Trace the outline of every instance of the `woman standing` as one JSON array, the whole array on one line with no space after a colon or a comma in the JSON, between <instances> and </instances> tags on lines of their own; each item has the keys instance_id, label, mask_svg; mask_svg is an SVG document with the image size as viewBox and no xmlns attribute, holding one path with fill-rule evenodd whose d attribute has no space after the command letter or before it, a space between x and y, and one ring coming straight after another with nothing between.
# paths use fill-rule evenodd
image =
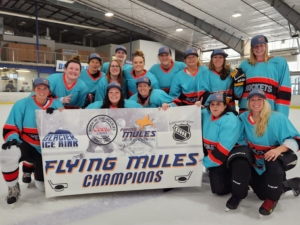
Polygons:
<instances>
[{"instance_id":1,"label":"woman standing","mask_svg":"<svg viewBox=\"0 0 300 225\"><path fill-rule=\"evenodd\" d=\"M228 65L226 59L228 55L223 49L215 49L212 53L208 68L209 68L208 72L203 76L202 81L198 83L199 87L198 89L199 91L198 95L201 96L206 92L209 92L210 95L217 92L224 93L226 97L227 104L229 104L235 110L235 99L238 99L241 95L243 91L243 86L238 87L234 87L234 82L230 75L232 71L229 64Z\"/></svg>"},{"instance_id":2,"label":"woman standing","mask_svg":"<svg viewBox=\"0 0 300 225\"><path fill-rule=\"evenodd\" d=\"M33 87L34 95L30 97L19 100L15 103L4 126L3 131L4 144L2 145L2 149L0 153L0 163L3 176L8 186L7 204L13 206L18 199L20 193L20 189L18 181L19 167L19 162L27 160L26 161L33 162L35 170L35 185L40 191L44 191L44 180L40 141L37 128L35 110L45 110L52 115L54 109L63 108L63 105L57 100L55 100L51 97L47 97L51 94L50 89L49 81L43 78L37 78L34 80Z\"/></svg>"},{"instance_id":3,"label":"woman standing","mask_svg":"<svg viewBox=\"0 0 300 225\"><path fill-rule=\"evenodd\" d=\"M190 48L185 52L184 57L187 67L177 73L172 82L169 95L172 97L177 99L177 104L186 105L193 105L201 97L200 95L198 99L198 83L202 83L203 76L209 70L205 66L201 66L201 62L198 58L199 56L195 48Z\"/></svg>"},{"instance_id":4,"label":"woman standing","mask_svg":"<svg viewBox=\"0 0 300 225\"><path fill-rule=\"evenodd\" d=\"M106 75L98 69L102 66L102 58L97 53L93 53L89 55L88 62L89 68L81 71L79 79L83 81L86 85L88 88L88 98L85 104L86 106L94 101L95 94L97 89L99 89L98 86L101 79L101 78Z\"/></svg>"},{"instance_id":5,"label":"woman standing","mask_svg":"<svg viewBox=\"0 0 300 225\"><path fill-rule=\"evenodd\" d=\"M172 103L173 99L162 90L158 89L152 89L151 82L148 77L141 77L136 80L136 84L138 92L132 96L128 99L137 102L143 106L145 108L154 108L161 107L165 109L171 106L176 106L176 104Z\"/></svg>"},{"instance_id":6,"label":"woman standing","mask_svg":"<svg viewBox=\"0 0 300 225\"><path fill-rule=\"evenodd\" d=\"M268 41L266 37L262 35L257 35L251 39L250 59L246 60L241 63L240 67L246 76L246 83L242 97L240 101L240 112L246 111L247 98L249 93L254 89L259 89L265 92L267 101L270 103L272 110L280 112L288 116L291 97L291 90L290 75L288 65L285 59L281 57L272 57L268 55Z\"/></svg>"},{"instance_id":7,"label":"woman standing","mask_svg":"<svg viewBox=\"0 0 300 225\"><path fill-rule=\"evenodd\" d=\"M226 205L228 209L236 209L242 199L244 199L247 195L249 183L258 198L264 201L259 210L260 214L266 216L271 214L274 210L281 196L283 191L293 190L293 192L299 194L300 184L300 178L295 178L285 181L285 171L294 168L297 162L297 157L294 152L299 151L300 137L298 132L286 116L281 113L271 111L271 106L267 100L266 95L261 89L254 89L247 95L247 106L249 111L242 114L240 118L244 127L244 132L247 143L252 150L255 158L253 166L239 168L240 179L233 183L232 194Z\"/></svg>"},{"instance_id":8,"label":"woman standing","mask_svg":"<svg viewBox=\"0 0 300 225\"><path fill-rule=\"evenodd\" d=\"M117 46L115 50L115 56L116 60L120 63L122 71L123 70L131 69L132 67L132 65L128 64L125 63L127 55L127 51L125 47L120 45L121 46ZM109 68L109 62L105 62L101 68L101 71L106 74L108 72Z\"/></svg>"},{"instance_id":9,"label":"woman standing","mask_svg":"<svg viewBox=\"0 0 300 225\"><path fill-rule=\"evenodd\" d=\"M112 60L109 64L109 69L106 75L100 80L99 85L96 91L95 97L95 101L103 101L106 94L107 89L107 85L112 82L117 82L121 84L124 98L126 98L127 94L127 86L126 81L127 80L123 79L123 75L121 65L118 60Z\"/></svg>"},{"instance_id":10,"label":"woman standing","mask_svg":"<svg viewBox=\"0 0 300 225\"><path fill-rule=\"evenodd\" d=\"M168 94L169 94L170 88L174 77L176 73L182 70L186 67L185 63L181 62L174 61L173 62L171 49L168 47L164 46L159 49L158 54L158 58L160 62L159 64L155 64L150 68L149 72L153 73L159 82L160 88L166 92Z\"/></svg>"},{"instance_id":11,"label":"woman standing","mask_svg":"<svg viewBox=\"0 0 300 225\"><path fill-rule=\"evenodd\" d=\"M150 72L144 69L145 65L145 59L144 54L141 50L136 50L133 54L133 60L132 58L133 65L133 69L131 70L125 70L123 74L124 74L124 78L126 79L128 88L128 97L132 96L133 94L137 93L136 84L136 80L141 77L148 77L150 80L153 88L156 89L160 89L159 83L155 76Z\"/></svg>"},{"instance_id":12,"label":"woman standing","mask_svg":"<svg viewBox=\"0 0 300 225\"><path fill-rule=\"evenodd\" d=\"M80 79L78 79L80 75L81 67L79 56L76 56L66 62L65 66L64 73L57 73L51 75L47 78L51 84L51 88L52 96L58 98L64 105L66 109L78 109L83 107L88 93L88 89L85 83Z\"/></svg>"}]
</instances>

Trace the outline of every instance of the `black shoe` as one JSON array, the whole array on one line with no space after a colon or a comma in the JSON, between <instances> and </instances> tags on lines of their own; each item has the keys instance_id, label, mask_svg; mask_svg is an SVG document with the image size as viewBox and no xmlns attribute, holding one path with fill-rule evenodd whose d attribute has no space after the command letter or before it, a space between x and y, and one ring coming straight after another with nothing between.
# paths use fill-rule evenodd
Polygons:
<instances>
[{"instance_id":1,"label":"black shoe","mask_svg":"<svg viewBox=\"0 0 300 225\"><path fill-rule=\"evenodd\" d=\"M296 178L289 179L283 182L284 187L289 188L293 191L294 195L297 196L300 194L300 177L294 177Z\"/></svg>"},{"instance_id":2,"label":"black shoe","mask_svg":"<svg viewBox=\"0 0 300 225\"><path fill-rule=\"evenodd\" d=\"M270 215L274 210L278 202L279 201L272 201L268 199L266 199L263 203L259 209L259 213L264 216Z\"/></svg>"},{"instance_id":3,"label":"black shoe","mask_svg":"<svg viewBox=\"0 0 300 225\"><path fill-rule=\"evenodd\" d=\"M32 179L31 178L31 173L25 172L23 172L22 182L25 183L29 183L27 184L31 183Z\"/></svg>"},{"instance_id":4,"label":"black shoe","mask_svg":"<svg viewBox=\"0 0 300 225\"><path fill-rule=\"evenodd\" d=\"M234 196L231 196L227 202L226 205L226 211L233 210L237 209L238 206L241 201L242 200Z\"/></svg>"}]
</instances>

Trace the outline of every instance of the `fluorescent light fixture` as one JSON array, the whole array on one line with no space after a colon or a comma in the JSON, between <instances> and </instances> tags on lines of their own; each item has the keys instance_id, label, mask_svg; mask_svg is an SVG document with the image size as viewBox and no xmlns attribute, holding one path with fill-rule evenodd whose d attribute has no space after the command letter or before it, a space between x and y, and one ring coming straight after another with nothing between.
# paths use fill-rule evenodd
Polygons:
<instances>
[{"instance_id":1,"label":"fluorescent light fixture","mask_svg":"<svg viewBox=\"0 0 300 225\"><path fill-rule=\"evenodd\" d=\"M75 0L56 0L58 1L67 3L71 4L75 2Z\"/></svg>"},{"instance_id":2,"label":"fluorescent light fixture","mask_svg":"<svg viewBox=\"0 0 300 225\"><path fill-rule=\"evenodd\" d=\"M240 17L242 14L238 12L236 12L231 16L234 17Z\"/></svg>"},{"instance_id":3,"label":"fluorescent light fixture","mask_svg":"<svg viewBox=\"0 0 300 225\"><path fill-rule=\"evenodd\" d=\"M39 21L43 21L51 23L63 24L65 25L77 27L88 29L95 30L103 31L116 32L116 30L110 29L101 28L90 26L78 24L66 22L64 21L57 20L46 18L39 17L38 19ZM0 14L9 15L17 17L25 18L30 19L36 20L35 16L33 16L22 14L0 10Z\"/></svg>"},{"instance_id":4,"label":"fluorescent light fixture","mask_svg":"<svg viewBox=\"0 0 300 225\"><path fill-rule=\"evenodd\" d=\"M114 15L112 12L108 12L104 14L106 15L104 16L111 17Z\"/></svg>"},{"instance_id":5,"label":"fluorescent light fixture","mask_svg":"<svg viewBox=\"0 0 300 225\"><path fill-rule=\"evenodd\" d=\"M25 80L25 77L18 77L18 80Z\"/></svg>"},{"instance_id":6,"label":"fluorescent light fixture","mask_svg":"<svg viewBox=\"0 0 300 225\"><path fill-rule=\"evenodd\" d=\"M183 29L181 28L177 28L176 31L179 32L183 31Z\"/></svg>"},{"instance_id":7,"label":"fluorescent light fixture","mask_svg":"<svg viewBox=\"0 0 300 225\"><path fill-rule=\"evenodd\" d=\"M24 69L15 70L18 72L23 72L27 73L31 71L29 70Z\"/></svg>"}]
</instances>

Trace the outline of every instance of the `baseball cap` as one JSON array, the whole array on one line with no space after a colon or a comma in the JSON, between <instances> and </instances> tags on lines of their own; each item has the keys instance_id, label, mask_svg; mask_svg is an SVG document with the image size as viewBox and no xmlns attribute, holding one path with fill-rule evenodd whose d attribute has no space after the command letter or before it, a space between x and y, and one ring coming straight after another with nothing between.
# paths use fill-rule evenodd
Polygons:
<instances>
[{"instance_id":1,"label":"baseball cap","mask_svg":"<svg viewBox=\"0 0 300 225\"><path fill-rule=\"evenodd\" d=\"M138 85L140 83L146 83L150 86L151 86L151 82L149 78L144 76L145 77L141 77L136 80L136 85Z\"/></svg>"},{"instance_id":2,"label":"baseball cap","mask_svg":"<svg viewBox=\"0 0 300 225\"><path fill-rule=\"evenodd\" d=\"M258 96L263 98L266 99L265 92L259 89L253 89L253 90L249 92L247 99L249 100L250 98L254 96Z\"/></svg>"},{"instance_id":3,"label":"baseball cap","mask_svg":"<svg viewBox=\"0 0 300 225\"><path fill-rule=\"evenodd\" d=\"M113 81L114 82L109 83L107 87L107 91L112 88L116 88L120 90L121 92L122 90L122 89L121 85L117 82Z\"/></svg>"},{"instance_id":4,"label":"baseball cap","mask_svg":"<svg viewBox=\"0 0 300 225\"><path fill-rule=\"evenodd\" d=\"M223 49L216 49L214 50L213 51L211 55L211 59L212 58L216 55L221 55L225 57L225 58L229 55L226 53L225 52Z\"/></svg>"},{"instance_id":5,"label":"baseball cap","mask_svg":"<svg viewBox=\"0 0 300 225\"><path fill-rule=\"evenodd\" d=\"M88 64L90 61L90 60L94 59L98 59L100 63L102 63L102 59L99 54L95 53L91 53L93 54L90 54L88 60Z\"/></svg>"},{"instance_id":6,"label":"baseball cap","mask_svg":"<svg viewBox=\"0 0 300 225\"><path fill-rule=\"evenodd\" d=\"M118 50L120 50L124 51L127 56L127 52L125 47L121 45L119 46L117 46L115 50L115 54Z\"/></svg>"},{"instance_id":7,"label":"baseball cap","mask_svg":"<svg viewBox=\"0 0 300 225\"><path fill-rule=\"evenodd\" d=\"M197 52L197 49L193 48L191 48L187 50L186 51L184 54L184 60L187 56L191 55L194 55L198 57L199 56Z\"/></svg>"},{"instance_id":8,"label":"baseball cap","mask_svg":"<svg viewBox=\"0 0 300 225\"><path fill-rule=\"evenodd\" d=\"M40 84L43 84L49 87L50 89L50 85L48 80L44 78L36 78L33 83L33 87L34 87Z\"/></svg>"},{"instance_id":9,"label":"baseball cap","mask_svg":"<svg viewBox=\"0 0 300 225\"><path fill-rule=\"evenodd\" d=\"M163 54L163 53L170 54L171 56L172 53L170 48L165 46L164 46L160 48L159 47L158 55Z\"/></svg>"},{"instance_id":10,"label":"baseball cap","mask_svg":"<svg viewBox=\"0 0 300 225\"><path fill-rule=\"evenodd\" d=\"M225 98L224 94L220 93L213 93L215 94L211 94L208 98L205 104L207 106L209 105L211 101L215 101L224 102L225 104L226 100L225 102Z\"/></svg>"},{"instance_id":11,"label":"baseball cap","mask_svg":"<svg viewBox=\"0 0 300 225\"><path fill-rule=\"evenodd\" d=\"M251 40L251 47L252 47L258 44L263 44L268 43L268 39L263 35L256 35L258 36L254 36Z\"/></svg>"}]
</instances>

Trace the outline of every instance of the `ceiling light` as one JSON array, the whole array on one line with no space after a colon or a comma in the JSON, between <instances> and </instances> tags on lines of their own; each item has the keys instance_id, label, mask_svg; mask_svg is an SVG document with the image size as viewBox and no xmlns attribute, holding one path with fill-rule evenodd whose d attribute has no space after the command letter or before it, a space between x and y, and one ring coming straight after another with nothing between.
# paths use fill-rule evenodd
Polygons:
<instances>
[{"instance_id":1,"label":"ceiling light","mask_svg":"<svg viewBox=\"0 0 300 225\"><path fill-rule=\"evenodd\" d=\"M67 22L53 19L48 18L44 18L40 17L39 16L38 21L43 21L52 23L63 24L65 25L79 27L87 29L103 31L116 32L116 30L111 29L101 28L94 26L90 26L78 24L72 23ZM33 16L22 14L12 12L8 12L4 10L0 10L0 14L9 15L18 17L31 19L36 20L35 16Z\"/></svg>"},{"instance_id":2,"label":"ceiling light","mask_svg":"<svg viewBox=\"0 0 300 225\"><path fill-rule=\"evenodd\" d=\"M58 1L67 3L71 4L75 2L75 0L56 0Z\"/></svg>"},{"instance_id":3,"label":"ceiling light","mask_svg":"<svg viewBox=\"0 0 300 225\"><path fill-rule=\"evenodd\" d=\"M18 72L26 72L26 73L31 71L29 70L24 69L15 70Z\"/></svg>"},{"instance_id":4,"label":"ceiling light","mask_svg":"<svg viewBox=\"0 0 300 225\"><path fill-rule=\"evenodd\" d=\"M236 12L231 16L234 17L240 17L242 14L238 12Z\"/></svg>"},{"instance_id":5,"label":"ceiling light","mask_svg":"<svg viewBox=\"0 0 300 225\"><path fill-rule=\"evenodd\" d=\"M105 13L105 16L110 17L114 15L112 12L109 12Z\"/></svg>"},{"instance_id":6,"label":"ceiling light","mask_svg":"<svg viewBox=\"0 0 300 225\"><path fill-rule=\"evenodd\" d=\"M181 28L177 28L176 31L179 32L183 31L183 29Z\"/></svg>"}]
</instances>

